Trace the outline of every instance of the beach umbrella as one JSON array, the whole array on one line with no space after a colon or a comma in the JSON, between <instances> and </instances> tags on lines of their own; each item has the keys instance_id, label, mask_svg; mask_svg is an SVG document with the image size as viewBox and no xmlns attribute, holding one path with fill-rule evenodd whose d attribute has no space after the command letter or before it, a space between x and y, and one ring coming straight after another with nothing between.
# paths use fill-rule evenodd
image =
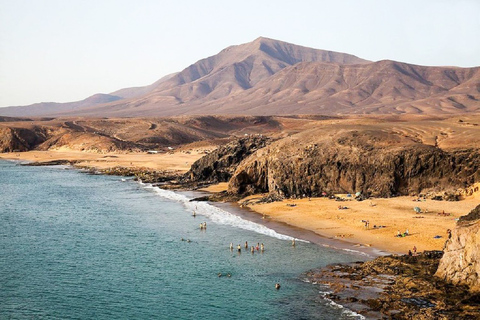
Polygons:
<instances>
[{"instance_id":1,"label":"beach umbrella","mask_svg":"<svg viewBox=\"0 0 480 320\"><path fill-rule=\"evenodd\" d=\"M417 213L421 213L421 209L418 207L414 207L414 211Z\"/></svg>"}]
</instances>

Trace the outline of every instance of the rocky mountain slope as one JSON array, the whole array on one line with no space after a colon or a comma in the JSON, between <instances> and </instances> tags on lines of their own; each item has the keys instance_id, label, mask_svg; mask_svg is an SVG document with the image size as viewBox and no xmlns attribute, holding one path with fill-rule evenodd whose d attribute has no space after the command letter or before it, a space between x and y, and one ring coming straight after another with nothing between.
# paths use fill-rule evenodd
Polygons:
<instances>
[{"instance_id":1,"label":"rocky mountain slope","mask_svg":"<svg viewBox=\"0 0 480 320\"><path fill-rule=\"evenodd\" d=\"M6 116L61 116L122 117L224 114L263 115L312 114L337 115L346 114L399 114L403 113L424 114L454 114L480 111L480 68L426 67L391 61L372 62L347 54L303 47L280 41L261 37L249 43L228 47L216 55L200 60L179 72L165 77L148 86L122 89L109 94L98 94L81 101L63 104L53 103L42 103L24 107L0 108L0 114Z\"/></svg>"},{"instance_id":2,"label":"rocky mountain slope","mask_svg":"<svg viewBox=\"0 0 480 320\"><path fill-rule=\"evenodd\" d=\"M452 283L466 285L474 292L480 292L480 204L466 216L461 218L456 228L451 232L451 236L447 241L443 256L441 260L437 271L435 275L443 279Z\"/></svg>"}]
</instances>

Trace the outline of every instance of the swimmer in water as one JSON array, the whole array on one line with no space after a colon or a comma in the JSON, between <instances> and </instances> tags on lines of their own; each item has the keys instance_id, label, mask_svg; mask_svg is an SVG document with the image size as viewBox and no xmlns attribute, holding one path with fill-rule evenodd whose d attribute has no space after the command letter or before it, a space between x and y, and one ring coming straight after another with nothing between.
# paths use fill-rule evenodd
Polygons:
<instances>
[{"instance_id":1,"label":"swimmer in water","mask_svg":"<svg viewBox=\"0 0 480 320\"><path fill-rule=\"evenodd\" d=\"M241 247L240 244L238 244L237 249L237 250L240 254L241 251Z\"/></svg>"},{"instance_id":2,"label":"swimmer in water","mask_svg":"<svg viewBox=\"0 0 480 320\"><path fill-rule=\"evenodd\" d=\"M233 243L230 243L230 250L233 251Z\"/></svg>"},{"instance_id":3,"label":"swimmer in water","mask_svg":"<svg viewBox=\"0 0 480 320\"><path fill-rule=\"evenodd\" d=\"M295 247L295 239L296 238L292 239L292 246Z\"/></svg>"},{"instance_id":4,"label":"swimmer in water","mask_svg":"<svg viewBox=\"0 0 480 320\"><path fill-rule=\"evenodd\" d=\"M263 252L265 250L264 245L262 242L261 247L261 251Z\"/></svg>"},{"instance_id":5,"label":"swimmer in water","mask_svg":"<svg viewBox=\"0 0 480 320\"><path fill-rule=\"evenodd\" d=\"M196 212L194 210L192 214L194 218L195 216L196 218Z\"/></svg>"},{"instance_id":6,"label":"swimmer in water","mask_svg":"<svg viewBox=\"0 0 480 320\"><path fill-rule=\"evenodd\" d=\"M251 253L253 254L255 250L254 246L252 246L251 249Z\"/></svg>"},{"instance_id":7,"label":"swimmer in water","mask_svg":"<svg viewBox=\"0 0 480 320\"><path fill-rule=\"evenodd\" d=\"M248 249L248 242L246 240L245 244L245 248Z\"/></svg>"}]
</instances>

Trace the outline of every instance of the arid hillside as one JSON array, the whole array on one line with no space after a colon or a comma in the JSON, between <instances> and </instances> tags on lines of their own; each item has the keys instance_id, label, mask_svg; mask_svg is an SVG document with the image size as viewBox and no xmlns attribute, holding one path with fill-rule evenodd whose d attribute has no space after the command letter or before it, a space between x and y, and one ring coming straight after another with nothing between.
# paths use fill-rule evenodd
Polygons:
<instances>
[{"instance_id":1,"label":"arid hillside","mask_svg":"<svg viewBox=\"0 0 480 320\"><path fill-rule=\"evenodd\" d=\"M114 119L73 118L45 119L38 120L0 117L0 152L6 152L36 150L73 150L91 152L129 152L144 151L149 149L168 150L168 147L176 147L195 142L204 141L212 145L226 143L231 137L255 134L284 134L311 122L313 118L283 118L247 116L243 117L184 116L171 118L127 119L122 118Z\"/></svg>"},{"instance_id":2,"label":"arid hillside","mask_svg":"<svg viewBox=\"0 0 480 320\"><path fill-rule=\"evenodd\" d=\"M252 42L226 48L216 55L200 60L181 71L164 77L149 86L121 89L109 94L97 94L80 101L68 103L40 103L29 106L2 108L0 114L6 116L45 116L128 117L151 117L189 115L289 115L311 114L332 115L367 114L424 114L428 115L478 113L480 109L480 67L469 68L449 67L428 67L387 60L372 62L347 54L309 48L267 38L258 38Z\"/></svg>"}]
</instances>

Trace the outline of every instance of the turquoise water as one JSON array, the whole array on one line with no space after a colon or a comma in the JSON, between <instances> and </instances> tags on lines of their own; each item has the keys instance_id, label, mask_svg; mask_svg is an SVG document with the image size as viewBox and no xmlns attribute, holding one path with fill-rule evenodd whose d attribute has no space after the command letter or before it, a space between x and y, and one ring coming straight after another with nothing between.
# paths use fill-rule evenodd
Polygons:
<instances>
[{"instance_id":1,"label":"turquoise water","mask_svg":"<svg viewBox=\"0 0 480 320\"><path fill-rule=\"evenodd\" d=\"M302 272L332 263L358 260L360 256L300 241L293 248L289 237L255 223L244 220L206 203L189 202L184 195L162 190L118 177L94 175L60 167L27 167L0 160L0 222L0 319L354 319L359 317L323 298L318 292L323 288L303 281ZM228 249L230 242L243 245L246 240L250 244L265 243L265 252L252 254L244 250L239 254ZM207 231L199 230L199 223L206 221ZM283 286L277 291L273 286L278 282ZM197 217L191 216L194 209Z\"/></svg>"}]
</instances>

